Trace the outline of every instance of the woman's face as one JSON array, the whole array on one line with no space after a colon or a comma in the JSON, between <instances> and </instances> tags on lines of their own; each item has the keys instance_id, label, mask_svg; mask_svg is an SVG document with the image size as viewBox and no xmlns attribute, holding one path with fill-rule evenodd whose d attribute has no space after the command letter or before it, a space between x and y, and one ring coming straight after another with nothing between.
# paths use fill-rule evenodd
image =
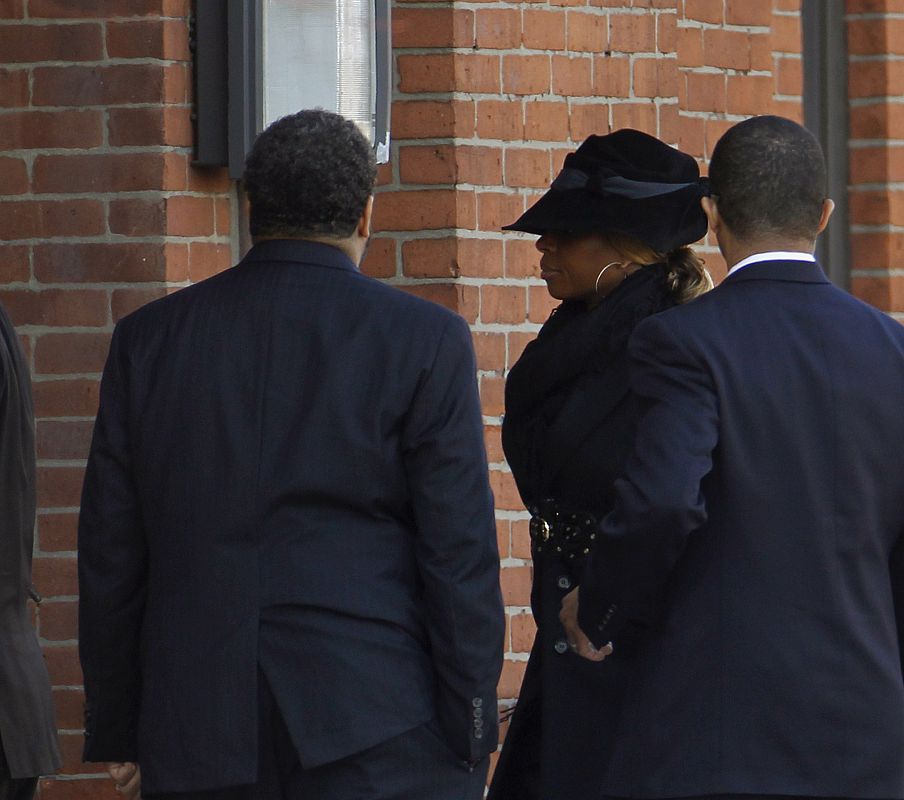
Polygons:
<instances>
[{"instance_id":1,"label":"woman's face","mask_svg":"<svg viewBox=\"0 0 904 800\"><path fill-rule=\"evenodd\" d=\"M540 277L546 281L550 296L560 300L574 300L583 301L592 306L619 284L626 276L617 264L609 269L597 280L601 270L609 263L624 261L610 244L605 237L598 233L578 233L551 232L542 235L535 244L542 255L540 262Z\"/></svg>"}]
</instances>

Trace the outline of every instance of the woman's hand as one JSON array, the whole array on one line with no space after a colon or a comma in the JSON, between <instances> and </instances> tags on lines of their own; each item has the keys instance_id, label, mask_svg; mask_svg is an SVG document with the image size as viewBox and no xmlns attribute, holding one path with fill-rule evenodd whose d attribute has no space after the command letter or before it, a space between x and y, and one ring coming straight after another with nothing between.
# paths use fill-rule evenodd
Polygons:
<instances>
[{"instance_id":1,"label":"woman's hand","mask_svg":"<svg viewBox=\"0 0 904 800\"><path fill-rule=\"evenodd\" d=\"M598 650L578 625L579 591L579 586L564 596L559 617L565 630L569 646L573 652L582 657L595 662L600 662L613 653L613 646L611 641Z\"/></svg>"},{"instance_id":2,"label":"woman's hand","mask_svg":"<svg viewBox=\"0 0 904 800\"><path fill-rule=\"evenodd\" d=\"M115 784L117 790L126 798L130 800L141 800L141 779L140 768L138 764L131 762L113 763L108 764L108 771Z\"/></svg>"}]
</instances>

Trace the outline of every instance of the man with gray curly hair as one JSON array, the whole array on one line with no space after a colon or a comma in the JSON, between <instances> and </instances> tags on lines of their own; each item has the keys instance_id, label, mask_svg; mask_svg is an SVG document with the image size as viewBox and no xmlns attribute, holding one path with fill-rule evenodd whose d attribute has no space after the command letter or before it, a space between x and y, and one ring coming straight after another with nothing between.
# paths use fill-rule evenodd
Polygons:
<instances>
[{"instance_id":1,"label":"man with gray curly hair","mask_svg":"<svg viewBox=\"0 0 904 800\"><path fill-rule=\"evenodd\" d=\"M494 521L469 328L460 316L366 277L358 269L370 233L375 167L370 146L352 122L325 111L304 111L277 121L259 136L247 160L245 176L254 246L235 268L146 306L120 322L111 343L84 490L80 524L81 654L86 690L86 760L107 762L125 794L137 794L139 773L145 798L184 800L423 798L458 800L482 797L489 755L496 747L496 695L504 628Z\"/></svg>"}]
</instances>

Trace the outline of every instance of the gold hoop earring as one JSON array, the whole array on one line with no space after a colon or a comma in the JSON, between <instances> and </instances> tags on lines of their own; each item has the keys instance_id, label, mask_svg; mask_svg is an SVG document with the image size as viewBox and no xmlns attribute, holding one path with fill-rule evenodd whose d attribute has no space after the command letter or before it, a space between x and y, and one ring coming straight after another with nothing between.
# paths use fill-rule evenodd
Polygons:
<instances>
[{"instance_id":1,"label":"gold hoop earring","mask_svg":"<svg viewBox=\"0 0 904 800\"><path fill-rule=\"evenodd\" d=\"M599 295L599 283L603 275L610 267L617 266L621 266L621 262L614 261L607 264L601 269L597 277L595 284L595 293Z\"/></svg>"}]
</instances>

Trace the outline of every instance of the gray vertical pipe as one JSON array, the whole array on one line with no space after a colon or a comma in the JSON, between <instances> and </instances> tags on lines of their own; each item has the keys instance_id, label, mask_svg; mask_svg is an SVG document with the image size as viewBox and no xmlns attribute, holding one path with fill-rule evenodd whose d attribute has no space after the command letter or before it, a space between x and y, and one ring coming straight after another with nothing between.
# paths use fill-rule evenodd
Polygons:
<instances>
[{"instance_id":1,"label":"gray vertical pipe","mask_svg":"<svg viewBox=\"0 0 904 800\"><path fill-rule=\"evenodd\" d=\"M844 0L803 0L802 7L804 99L804 124L819 139L826 157L828 177L828 195L835 201L835 211L827 229L819 239L816 256L831 280L843 289L849 287L850 247L848 205L849 143L848 120L848 64Z\"/></svg>"}]
</instances>

